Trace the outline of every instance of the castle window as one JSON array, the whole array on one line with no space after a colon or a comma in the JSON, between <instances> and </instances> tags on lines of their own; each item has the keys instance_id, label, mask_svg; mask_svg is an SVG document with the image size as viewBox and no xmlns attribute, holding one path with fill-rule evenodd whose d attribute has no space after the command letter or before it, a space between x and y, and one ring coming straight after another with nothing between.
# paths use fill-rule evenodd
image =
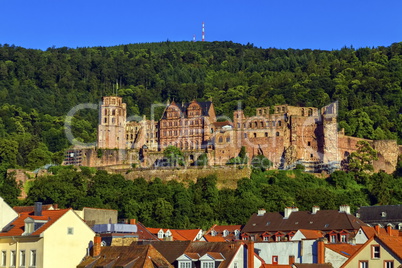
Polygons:
<instances>
[{"instance_id":1,"label":"castle window","mask_svg":"<svg viewBox=\"0 0 402 268\"><path fill-rule=\"evenodd\" d=\"M115 118L112 118L112 124L116 123L115 122Z\"/></svg>"},{"instance_id":2,"label":"castle window","mask_svg":"<svg viewBox=\"0 0 402 268\"><path fill-rule=\"evenodd\" d=\"M266 121L266 127L269 127L269 121Z\"/></svg>"},{"instance_id":3,"label":"castle window","mask_svg":"<svg viewBox=\"0 0 402 268\"><path fill-rule=\"evenodd\" d=\"M238 123L237 124L237 128L240 128L240 125L242 124Z\"/></svg>"},{"instance_id":4,"label":"castle window","mask_svg":"<svg viewBox=\"0 0 402 268\"><path fill-rule=\"evenodd\" d=\"M275 127L276 122L274 121L272 121L272 126Z\"/></svg>"},{"instance_id":5,"label":"castle window","mask_svg":"<svg viewBox=\"0 0 402 268\"><path fill-rule=\"evenodd\" d=\"M222 143L223 142L223 138L221 137L219 137L219 143Z\"/></svg>"},{"instance_id":6,"label":"castle window","mask_svg":"<svg viewBox=\"0 0 402 268\"><path fill-rule=\"evenodd\" d=\"M313 158L313 154L310 154L310 157Z\"/></svg>"},{"instance_id":7,"label":"castle window","mask_svg":"<svg viewBox=\"0 0 402 268\"><path fill-rule=\"evenodd\" d=\"M311 142L309 140L308 145L309 146L311 146Z\"/></svg>"},{"instance_id":8,"label":"castle window","mask_svg":"<svg viewBox=\"0 0 402 268\"><path fill-rule=\"evenodd\" d=\"M257 129L258 125L258 122L255 122L255 126Z\"/></svg>"},{"instance_id":9,"label":"castle window","mask_svg":"<svg viewBox=\"0 0 402 268\"><path fill-rule=\"evenodd\" d=\"M262 120L260 123L261 128L264 127L264 124Z\"/></svg>"},{"instance_id":10,"label":"castle window","mask_svg":"<svg viewBox=\"0 0 402 268\"><path fill-rule=\"evenodd\" d=\"M254 133L254 138L258 137L257 136L257 133Z\"/></svg>"},{"instance_id":11,"label":"castle window","mask_svg":"<svg viewBox=\"0 0 402 268\"><path fill-rule=\"evenodd\" d=\"M112 110L112 115L115 116L115 109Z\"/></svg>"},{"instance_id":12,"label":"castle window","mask_svg":"<svg viewBox=\"0 0 402 268\"><path fill-rule=\"evenodd\" d=\"M268 132L265 132L265 137L268 137Z\"/></svg>"},{"instance_id":13,"label":"castle window","mask_svg":"<svg viewBox=\"0 0 402 268\"><path fill-rule=\"evenodd\" d=\"M247 138L247 133L244 133L244 138Z\"/></svg>"},{"instance_id":14,"label":"castle window","mask_svg":"<svg viewBox=\"0 0 402 268\"><path fill-rule=\"evenodd\" d=\"M276 136L279 136L281 134L278 132L276 132Z\"/></svg>"},{"instance_id":15,"label":"castle window","mask_svg":"<svg viewBox=\"0 0 402 268\"><path fill-rule=\"evenodd\" d=\"M281 126L281 121L278 121L278 126Z\"/></svg>"},{"instance_id":16,"label":"castle window","mask_svg":"<svg viewBox=\"0 0 402 268\"><path fill-rule=\"evenodd\" d=\"M312 116L313 112L312 109L309 109L308 112L308 116Z\"/></svg>"},{"instance_id":17,"label":"castle window","mask_svg":"<svg viewBox=\"0 0 402 268\"><path fill-rule=\"evenodd\" d=\"M226 137L226 142L230 142L230 137Z\"/></svg>"},{"instance_id":18,"label":"castle window","mask_svg":"<svg viewBox=\"0 0 402 268\"><path fill-rule=\"evenodd\" d=\"M104 118L104 123L107 123L107 118Z\"/></svg>"}]
</instances>

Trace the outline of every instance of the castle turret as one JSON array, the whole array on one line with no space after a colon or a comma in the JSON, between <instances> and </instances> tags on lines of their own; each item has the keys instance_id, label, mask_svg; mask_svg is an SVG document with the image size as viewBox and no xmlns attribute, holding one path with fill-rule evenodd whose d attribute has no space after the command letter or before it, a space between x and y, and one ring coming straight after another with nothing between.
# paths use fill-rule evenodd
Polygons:
<instances>
[{"instance_id":1,"label":"castle turret","mask_svg":"<svg viewBox=\"0 0 402 268\"><path fill-rule=\"evenodd\" d=\"M98 148L111 149L126 149L126 138L125 134L126 116L126 104L122 102L122 98L115 96L106 96L108 97L103 97L103 99L99 115L98 136Z\"/></svg>"}]
</instances>

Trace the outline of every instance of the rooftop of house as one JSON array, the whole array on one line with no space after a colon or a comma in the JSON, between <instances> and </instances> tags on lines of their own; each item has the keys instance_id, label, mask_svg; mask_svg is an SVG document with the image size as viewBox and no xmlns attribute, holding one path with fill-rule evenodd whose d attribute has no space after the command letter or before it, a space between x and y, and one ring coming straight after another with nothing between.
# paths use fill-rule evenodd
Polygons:
<instances>
[{"instance_id":1,"label":"rooftop of house","mask_svg":"<svg viewBox=\"0 0 402 268\"><path fill-rule=\"evenodd\" d=\"M61 217L71 209L61 209L59 210L43 210L40 216L39 215L35 216L34 211L28 212L24 212L20 213L18 218L13 221L0 232L0 236L4 237L5 236L21 236L25 231L25 220L29 218L35 221L39 221L43 224L29 235L39 235L45 231L49 227L54 223Z\"/></svg>"},{"instance_id":2,"label":"rooftop of house","mask_svg":"<svg viewBox=\"0 0 402 268\"><path fill-rule=\"evenodd\" d=\"M376 237L387 247L401 260L402 260L402 237L398 237L386 235L377 235Z\"/></svg>"},{"instance_id":3,"label":"rooftop of house","mask_svg":"<svg viewBox=\"0 0 402 268\"><path fill-rule=\"evenodd\" d=\"M362 226L368 226L363 221L350 214L347 209L343 210L345 207L339 211L335 210L325 210L313 209L313 211L300 211L296 208L289 208L285 209L285 213L283 215L277 212L269 212L261 211L258 213L252 215L242 230L242 232L253 233L274 232L281 231L285 232L296 231L300 229L325 231L338 230L357 230Z\"/></svg>"},{"instance_id":4,"label":"rooftop of house","mask_svg":"<svg viewBox=\"0 0 402 268\"><path fill-rule=\"evenodd\" d=\"M28 212L33 212L35 208L35 206L14 206L13 208L17 213ZM53 210L58 209L58 206L55 204L43 204L42 206L42 210Z\"/></svg>"},{"instance_id":5,"label":"rooftop of house","mask_svg":"<svg viewBox=\"0 0 402 268\"><path fill-rule=\"evenodd\" d=\"M99 267L128 267L132 268L153 267L174 267L151 245L136 245L134 246L116 246L102 247L101 252L99 256L88 256L76 267L80 268Z\"/></svg>"},{"instance_id":6,"label":"rooftop of house","mask_svg":"<svg viewBox=\"0 0 402 268\"><path fill-rule=\"evenodd\" d=\"M297 263L293 264L293 267L298 268L333 268L332 264L328 263L322 264L305 264L307 263L299 264L295 264Z\"/></svg>"},{"instance_id":7,"label":"rooftop of house","mask_svg":"<svg viewBox=\"0 0 402 268\"><path fill-rule=\"evenodd\" d=\"M354 245L346 243L340 243L336 244L325 244L325 247L345 257L349 258L363 245Z\"/></svg>"},{"instance_id":8,"label":"rooftop of house","mask_svg":"<svg viewBox=\"0 0 402 268\"><path fill-rule=\"evenodd\" d=\"M164 234L165 233L168 231L170 231L171 235L173 238L173 240L185 241L190 240L188 241L192 241L196 240L197 236L202 230L200 229L173 229L153 228L148 228L147 226L147 230L151 233L156 236L158 236L159 231L162 230Z\"/></svg>"},{"instance_id":9,"label":"rooftop of house","mask_svg":"<svg viewBox=\"0 0 402 268\"><path fill-rule=\"evenodd\" d=\"M207 241L212 242L235 241L234 240L239 240L240 231L242 227L242 225L218 225L214 224L205 234L204 237ZM238 234L236 235L235 231L238 231Z\"/></svg>"},{"instance_id":10,"label":"rooftop of house","mask_svg":"<svg viewBox=\"0 0 402 268\"><path fill-rule=\"evenodd\" d=\"M317 230L312 230L302 229L297 230L300 231L306 239L310 240L313 239L318 239L322 237L323 237L323 233L321 231Z\"/></svg>"},{"instance_id":11,"label":"rooftop of house","mask_svg":"<svg viewBox=\"0 0 402 268\"><path fill-rule=\"evenodd\" d=\"M381 222L389 222L402 223L402 205L400 204L398 205L394 205L372 206L363 206L358 209L356 213L357 216L363 221L370 224L370 223Z\"/></svg>"}]
</instances>

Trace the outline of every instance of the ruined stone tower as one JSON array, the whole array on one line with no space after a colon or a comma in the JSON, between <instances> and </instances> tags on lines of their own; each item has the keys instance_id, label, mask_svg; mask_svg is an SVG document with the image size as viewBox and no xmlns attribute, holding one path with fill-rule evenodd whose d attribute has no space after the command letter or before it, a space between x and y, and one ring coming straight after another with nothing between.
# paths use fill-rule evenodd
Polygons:
<instances>
[{"instance_id":1,"label":"ruined stone tower","mask_svg":"<svg viewBox=\"0 0 402 268\"><path fill-rule=\"evenodd\" d=\"M126 118L126 104L122 102L122 98L115 96L108 96L103 98L99 114L98 137L98 148L109 149L126 149L126 138L125 134Z\"/></svg>"}]
</instances>

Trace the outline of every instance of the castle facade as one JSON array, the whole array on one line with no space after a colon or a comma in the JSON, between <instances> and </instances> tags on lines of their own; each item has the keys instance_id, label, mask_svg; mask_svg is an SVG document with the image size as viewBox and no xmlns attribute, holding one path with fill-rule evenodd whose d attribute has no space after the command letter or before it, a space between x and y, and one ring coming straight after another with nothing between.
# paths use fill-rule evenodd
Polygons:
<instances>
[{"instance_id":1,"label":"castle facade","mask_svg":"<svg viewBox=\"0 0 402 268\"><path fill-rule=\"evenodd\" d=\"M304 165L307 171L318 172L325 170L330 171L341 168L350 153L356 150L356 143L362 139L343 135L343 131L338 131L337 120L337 103L319 109L314 107L297 107L286 105L281 105L257 108L254 116L246 116L242 110L236 110L233 114L233 119L216 116L213 102L200 102L194 101L180 104L173 102L167 104L161 118L157 120L148 120L144 117L139 121L127 121L126 105L119 96L107 96L103 98L99 114L98 138L96 150L109 150L109 155L105 157L97 157L87 149L79 152L80 158L73 163L91 166L102 166L124 164L137 164L144 167L151 167L157 159L163 157L162 152L168 146L175 146L181 149L186 155L188 164L194 163L198 156L205 153L208 157L208 165L225 165L230 159L238 156L241 148L245 148L249 160L258 155L263 155L273 162L274 168L285 169L292 169L298 164ZM379 160L374 164L377 170L382 169L388 172L393 172L397 163L398 155L402 154L402 146L398 146L395 140L385 141L368 141L379 152Z\"/></svg>"}]
</instances>

